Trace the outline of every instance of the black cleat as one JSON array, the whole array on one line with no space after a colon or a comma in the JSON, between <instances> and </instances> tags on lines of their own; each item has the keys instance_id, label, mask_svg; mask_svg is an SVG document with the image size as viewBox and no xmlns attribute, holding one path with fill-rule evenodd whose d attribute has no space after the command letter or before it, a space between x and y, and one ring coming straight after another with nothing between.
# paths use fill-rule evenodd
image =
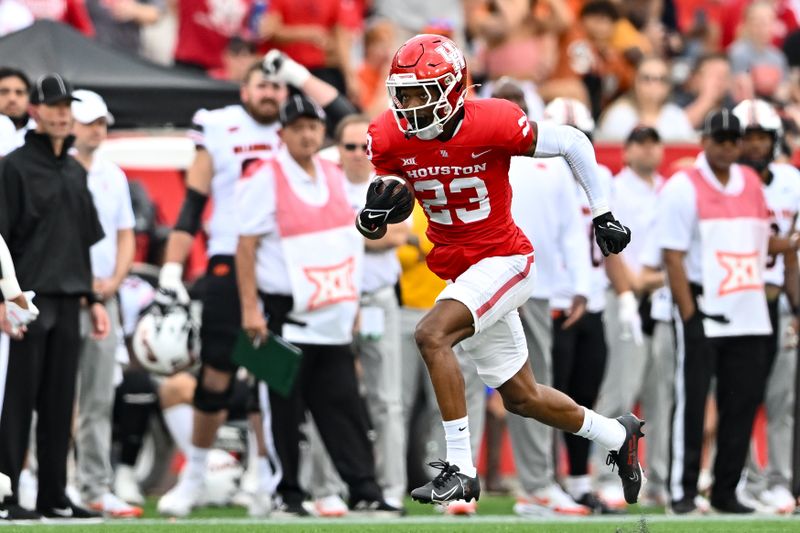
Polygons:
<instances>
[{"instance_id":1,"label":"black cleat","mask_svg":"<svg viewBox=\"0 0 800 533\"><path fill-rule=\"evenodd\" d=\"M611 466L616 465L619 477L621 478L625 500L629 504L637 503L639 494L642 486L647 483L638 460L638 439L645 437L640 428L645 424L630 412L615 419L626 429L626 438L618 452L610 451L606 463Z\"/></svg>"},{"instance_id":2,"label":"black cleat","mask_svg":"<svg viewBox=\"0 0 800 533\"><path fill-rule=\"evenodd\" d=\"M478 476L470 477L460 473L458 466L440 460L428 464L432 467L442 470L432 481L412 491L411 496L413 500L423 503L443 503L458 500L469 502L473 499L479 500L480 492L480 482Z\"/></svg>"},{"instance_id":3,"label":"black cleat","mask_svg":"<svg viewBox=\"0 0 800 533\"><path fill-rule=\"evenodd\" d=\"M95 519L102 518L102 514L93 510L87 509L69 502L61 507L56 507L45 509L37 508L37 512L41 514L43 518L58 519Z\"/></svg>"},{"instance_id":4,"label":"black cleat","mask_svg":"<svg viewBox=\"0 0 800 533\"><path fill-rule=\"evenodd\" d=\"M9 520L7 521L28 520L40 520L42 515L37 512L26 509L15 503L8 503L6 504L0 504L0 521Z\"/></svg>"}]
</instances>

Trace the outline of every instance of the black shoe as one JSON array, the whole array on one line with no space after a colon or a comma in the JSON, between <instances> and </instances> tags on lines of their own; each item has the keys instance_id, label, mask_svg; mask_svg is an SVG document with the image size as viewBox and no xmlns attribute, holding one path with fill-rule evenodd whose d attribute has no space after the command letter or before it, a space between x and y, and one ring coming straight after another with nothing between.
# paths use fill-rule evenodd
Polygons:
<instances>
[{"instance_id":1,"label":"black shoe","mask_svg":"<svg viewBox=\"0 0 800 533\"><path fill-rule=\"evenodd\" d=\"M283 517L287 518L306 517L312 516L310 512L303 506L302 502L290 502L290 503L279 501L276 504L272 512L272 516Z\"/></svg>"},{"instance_id":2,"label":"black shoe","mask_svg":"<svg viewBox=\"0 0 800 533\"><path fill-rule=\"evenodd\" d=\"M637 503L640 490L645 481L638 459L638 440L644 436L641 429L645 422L640 420L634 415L630 413L619 417L616 420L626 429L626 435L624 443L618 452L609 452L606 463L610 465L616 465L623 487L624 496L627 503L632 504Z\"/></svg>"},{"instance_id":3,"label":"black shoe","mask_svg":"<svg viewBox=\"0 0 800 533\"><path fill-rule=\"evenodd\" d=\"M356 501L352 499L348 503L349 509L354 512L363 513L372 515L399 516L403 516L405 513L405 509L395 507L382 500L360 500Z\"/></svg>"},{"instance_id":4,"label":"black shoe","mask_svg":"<svg viewBox=\"0 0 800 533\"><path fill-rule=\"evenodd\" d=\"M37 512L26 509L15 503L10 503L6 504L0 504L0 520L6 520L10 521L15 520L37 520L41 519L41 515Z\"/></svg>"},{"instance_id":5,"label":"black shoe","mask_svg":"<svg viewBox=\"0 0 800 533\"><path fill-rule=\"evenodd\" d=\"M672 514L681 515L696 514L698 513L698 509L694 502L694 498L684 498L684 499L676 501L671 502L669 510Z\"/></svg>"},{"instance_id":6,"label":"black shoe","mask_svg":"<svg viewBox=\"0 0 800 533\"><path fill-rule=\"evenodd\" d=\"M411 494L412 499L424 503L440 503L458 500L469 502L473 499L479 500L480 492L480 484L478 476L470 477L460 473L458 466L440 460L429 463L431 467L442 470L432 481L423 486L413 490Z\"/></svg>"},{"instance_id":7,"label":"black shoe","mask_svg":"<svg viewBox=\"0 0 800 533\"><path fill-rule=\"evenodd\" d=\"M601 500L593 493L590 492L573 501L588 508L592 511L593 514L623 514L626 512L621 509L612 509Z\"/></svg>"},{"instance_id":8,"label":"black shoe","mask_svg":"<svg viewBox=\"0 0 800 533\"><path fill-rule=\"evenodd\" d=\"M719 501L712 499L711 502L712 507L719 512L723 513L738 514L747 514L755 512L755 509L743 504L734 496L730 499Z\"/></svg>"},{"instance_id":9,"label":"black shoe","mask_svg":"<svg viewBox=\"0 0 800 533\"><path fill-rule=\"evenodd\" d=\"M49 508L49 509L36 509L44 518L59 519L89 519L102 518L102 514L98 512L81 507L70 502L62 506Z\"/></svg>"}]
</instances>

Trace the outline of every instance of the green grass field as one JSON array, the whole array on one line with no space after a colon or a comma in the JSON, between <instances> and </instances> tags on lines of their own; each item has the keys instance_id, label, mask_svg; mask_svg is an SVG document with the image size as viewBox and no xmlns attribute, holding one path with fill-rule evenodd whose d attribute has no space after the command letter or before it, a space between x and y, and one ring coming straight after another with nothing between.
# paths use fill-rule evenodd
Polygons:
<instances>
[{"instance_id":1,"label":"green grass field","mask_svg":"<svg viewBox=\"0 0 800 533\"><path fill-rule=\"evenodd\" d=\"M280 519L253 520L246 517L246 510L239 508L209 508L198 510L187 519L179 520L159 518L155 510L155 499L147 502L144 519L132 521L110 521L91 523L32 524L0 526L0 532L60 533L108 531L114 533L169 533L173 532L222 533L243 533L269 531L284 533L350 532L365 533L462 533L516 533L521 532L554 533L655 533L663 532L740 533L800 533L800 517L738 517L715 515L699 519L695 517L676 517L664 515L663 509L632 509L629 515L560 519L519 518L512 514L513 499L508 497L486 497L480 501L478 516L460 518L439 515L430 507L407 501L408 516L399 519L387 520L351 516L339 519Z\"/></svg>"}]
</instances>

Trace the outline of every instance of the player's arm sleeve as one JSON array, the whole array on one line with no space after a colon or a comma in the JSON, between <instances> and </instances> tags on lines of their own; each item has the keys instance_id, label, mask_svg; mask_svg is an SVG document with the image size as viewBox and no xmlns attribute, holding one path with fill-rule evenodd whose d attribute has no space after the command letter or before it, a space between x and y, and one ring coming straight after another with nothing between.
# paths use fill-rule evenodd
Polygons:
<instances>
[{"instance_id":1,"label":"player's arm sleeve","mask_svg":"<svg viewBox=\"0 0 800 533\"><path fill-rule=\"evenodd\" d=\"M593 146L585 134L573 127L569 126L538 123L538 134L536 142L534 157L563 157L567 162L575 177L586 193L592 210L592 216L596 217L610 211L608 204L608 199L600 183L598 166L596 160Z\"/></svg>"},{"instance_id":2,"label":"player's arm sleeve","mask_svg":"<svg viewBox=\"0 0 800 533\"><path fill-rule=\"evenodd\" d=\"M261 236L276 231L275 210L275 193L273 176L268 164L262 163L259 167L251 170L243 175L236 184L235 190L236 216L238 234L244 236Z\"/></svg>"},{"instance_id":3,"label":"player's arm sleeve","mask_svg":"<svg viewBox=\"0 0 800 533\"><path fill-rule=\"evenodd\" d=\"M695 189L685 174L679 173L667 182L659 195L656 210L656 216L654 236L659 248L687 252L690 247L697 220Z\"/></svg>"}]
</instances>

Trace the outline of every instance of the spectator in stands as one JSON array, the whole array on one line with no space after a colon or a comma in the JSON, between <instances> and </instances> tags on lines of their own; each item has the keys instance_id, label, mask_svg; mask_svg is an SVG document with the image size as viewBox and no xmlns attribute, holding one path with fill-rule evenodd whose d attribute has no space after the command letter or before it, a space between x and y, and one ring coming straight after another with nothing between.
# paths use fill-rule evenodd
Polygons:
<instances>
[{"instance_id":1,"label":"spectator in stands","mask_svg":"<svg viewBox=\"0 0 800 533\"><path fill-rule=\"evenodd\" d=\"M504 76L531 82L527 92L536 91L546 101L567 92L585 100L585 90L578 79L563 80L549 84L545 81L555 69L558 36L569 27L572 17L563 1L547 0L539 3L528 0L509 0L501 2L489 1L473 2L467 14L468 25L473 34L484 42L483 60L486 76L494 81ZM486 84L481 93L488 96L493 90Z\"/></svg>"},{"instance_id":2,"label":"spectator in stands","mask_svg":"<svg viewBox=\"0 0 800 533\"><path fill-rule=\"evenodd\" d=\"M246 78L248 70L257 59L255 45L251 42L237 36L233 36L229 41L224 51L222 59L223 65L222 67L208 71L209 76L238 83L242 83Z\"/></svg>"},{"instance_id":3,"label":"spectator in stands","mask_svg":"<svg viewBox=\"0 0 800 533\"><path fill-rule=\"evenodd\" d=\"M785 96L788 89L786 82L788 78L788 66L786 58L779 49L772 45L772 29L775 23L775 8L772 1L760 0L749 5L745 10L740 38L735 41L728 50L737 90L737 100L751 98L755 95L766 98L781 98Z\"/></svg>"},{"instance_id":4,"label":"spectator in stands","mask_svg":"<svg viewBox=\"0 0 800 533\"><path fill-rule=\"evenodd\" d=\"M600 140L623 141L638 124L655 128L664 141L692 141L695 137L694 129L684 111L677 105L667 101L671 87L669 67L665 61L659 58L651 57L641 62L637 70L632 92L613 103L604 113L597 136Z\"/></svg>"},{"instance_id":5,"label":"spectator in stands","mask_svg":"<svg viewBox=\"0 0 800 533\"><path fill-rule=\"evenodd\" d=\"M396 30L395 50L408 39L419 33L434 20L445 18L452 29L452 39L458 44L463 44L465 40L465 23L464 4L473 0L405 0L401 2L394 0L372 0L373 8L375 16L387 19L392 22Z\"/></svg>"},{"instance_id":6,"label":"spectator in stands","mask_svg":"<svg viewBox=\"0 0 800 533\"><path fill-rule=\"evenodd\" d=\"M223 66L223 53L231 37L238 35L245 30L247 16L253 0L227 0L223 2L214 0L177 0L177 17L178 23L176 47L174 54L175 64L201 71L216 69Z\"/></svg>"},{"instance_id":7,"label":"spectator in stands","mask_svg":"<svg viewBox=\"0 0 800 533\"><path fill-rule=\"evenodd\" d=\"M93 37L96 33L90 17L86 9L85 0L19 0L28 7L30 11L36 19L48 19L66 23L73 27L88 37Z\"/></svg>"},{"instance_id":8,"label":"spectator in stands","mask_svg":"<svg viewBox=\"0 0 800 533\"><path fill-rule=\"evenodd\" d=\"M0 0L0 37L5 35L25 28L34 22L34 18L28 7L24 4L17 0Z\"/></svg>"},{"instance_id":9,"label":"spectator in stands","mask_svg":"<svg viewBox=\"0 0 800 533\"><path fill-rule=\"evenodd\" d=\"M730 61L725 54L715 53L702 56L698 61L689 77L682 87L676 88L673 94L673 98L677 104L683 108L693 127L697 129L702 127L705 116L711 111L722 108L732 109L734 105L732 94L733 82Z\"/></svg>"},{"instance_id":10,"label":"spectator in stands","mask_svg":"<svg viewBox=\"0 0 800 533\"><path fill-rule=\"evenodd\" d=\"M379 20L369 26L364 34L364 60L358 72L359 84L360 107L368 116L373 117L378 115L388 107L388 97L385 87L385 81L388 76L394 52L395 31L392 23L386 20Z\"/></svg>"},{"instance_id":11,"label":"spectator in stands","mask_svg":"<svg viewBox=\"0 0 800 533\"><path fill-rule=\"evenodd\" d=\"M290 57L306 67L316 76L336 87L339 92L347 95L354 101L358 101L358 83L356 74L350 59L354 35L348 26L350 14L340 0L271 0L266 14L260 24L260 36L273 43Z\"/></svg>"},{"instance_id":12,"label":"spectator in stands","mask_svg":"<svg viewBox=\"0 0 800 533\"><path fill-rule=\"evenodd\" d=\"M36 123L28 114L30 82L26 74L20 70L6 67L0 67L0 115L5 115L11 120L16 130L14 142L14 148L21 146L25 141L25 134L36 127Z\"/></svg>"},{"instance_id":13,"label":"spectator in stands","mask_svg":"<svg viewBox=\"0 0 800 533\"><path fill-rule=\"evenodd\" d=\"M87 8L96 32L96 39L100 43L128 53L138 53L140 49L140 28L157 22L163 14L166 7L165 0L86 0Z\"/></svg>"}]
</instances>

